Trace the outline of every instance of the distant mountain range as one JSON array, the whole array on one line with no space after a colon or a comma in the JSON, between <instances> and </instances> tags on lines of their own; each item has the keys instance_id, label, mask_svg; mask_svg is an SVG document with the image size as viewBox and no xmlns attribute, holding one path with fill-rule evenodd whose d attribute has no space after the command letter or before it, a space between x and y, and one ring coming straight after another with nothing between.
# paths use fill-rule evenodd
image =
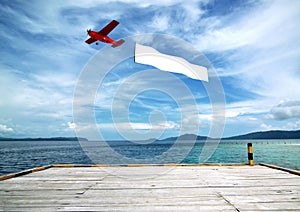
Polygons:
<instances>
[{"instance_id":1,"label":"distant mountain range","mask_svg":"<svg viewBox=\"0 0 300 212\"><path fill-rule=\"evenodd\" d=\"M79 137L58 137L42 138L8 138L0 137L0 141L80 141L78 140L83 141L88 141L88 139Z\"/></svg>"},{"instance_id":2,"label":"distant mountain range","mask_svg":"<svg viewBox=\"0 0 300 212\"><path fill-rule=\"evenodd\" d=\"M222 140L243 140L264 139L300 139L300 130L293 131L274 130L270 131L255 132L242 135L234 136L230 137L222 138ZM89 140L85 138L75 137L61 137L39 138L6 138L0 137L0 141L79 141L77 140L83 141L87 141ZM178 139L181 140L202 140L211 139L215 139L217 138L212 138L205 136L201 136L193 134L185 134L178 137L170 137L165 139L159 140L157 141L173 141ZM154 141L157 139L148 139L152 141Z\"/></svg>"},{"instance_id":3,"label":"distant mountain range","mask_svg":"<svg viewBox=\"0 0 300 212\"><path fill-rule=\"evenodd\" d=\"M245 134L246 135L231 136L233 137L224 138L222 139L231 140L236 140L255 139L300 139L300 130L292 131L273 130L271 131L256 132Z\"/></svg>"},{"instance_id":4,"label":"distant mountain range","mask_svg":"<svg viewBox=\"0 0 300 212\"><path fill-rule=\"evenodd\" d=\"M170 137L165 139L159 140L162 141L173 141L178 139L181 140L205 140L210 137L205 136L201 136L193 134L185 134L183 135L182 135L178 137Z\"/></svg>"},{"instance_id":5,"label":"distant mountain range","mask_svg":"<svg viewBox=\"0 0 300 212\"><path fill-rule=\"evenodd\" d=\"M255 132L242 135L234 136L230 137L222 138L222 140L239 140L266 139L300 139L300 130L294 131L273 130L271 131ZM172 137L161 140L162 141L170 141L178 139L181 140L202 140L211 139L215 139L217 138L212 138L205 136L201 136L193 134L186 134L178 137Z\"/></svg>"}]
</instances>

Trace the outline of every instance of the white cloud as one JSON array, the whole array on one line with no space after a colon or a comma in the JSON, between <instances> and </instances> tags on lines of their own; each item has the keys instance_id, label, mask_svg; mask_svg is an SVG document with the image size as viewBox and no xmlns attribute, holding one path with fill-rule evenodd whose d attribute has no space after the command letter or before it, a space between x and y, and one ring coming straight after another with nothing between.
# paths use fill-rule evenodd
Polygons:
<instances>
[{"instance_id":1,"label":"white cloud","mask_svg":"<svg viewBox=\"0 0 300 212\"><path fill-rule=\"evenodd\" d=\"M72 104L73 82L68 74L62 74L61 76L52 74L38 75L29 73L25 75L20 71L5 67L1 68L2 73L0 77L0 92L1 96L0 105L1 115L2 119L6 119L11 120L11 124L15 126L14 136L27 136L31 137L42 136L47 136L47 133L53 133L54 131L59 135L63 135L63 131L57 132L61 123L66 122L72 115ZM47 81L47 76L53 76L48 79Z\"/></svg>"},{"instance_id":2,"label":"white cloud","mask_svg":"<svg viewBox=\"0 0 300 212\"><path fill-rule=\"evenodd\" d=\"M231 117L236 117L240 115L244 115L251 114L255 116L256 115L267 113L268 113L271 107L273 106L274 102L267 99L255 99L251 100L246 100L237 102L229 103L226 104L226 117L230 118Z\"/></svg>"},{"instance_id":3,"label":"white cloud","mask_svg":"<svg viewBox=\"0 0 300 212\"><path fill-rule=\"evenodd\" d=\"M153 18L151 22L153 23L149 26L152 27L154 30L159 31L164 31L168 29L169 27L170 22L169 17L161 15L158 15L154 17Z\"/></svg>"},{"instance_id":4,"label":"white cloud","mask_svg":"<svg viewBox=\"0 0 300 212\"><path fill-rule=\"evenodd\" d=\"M241 115L241 112L237 111L226 111L225 113L225 117L228 118L233 118L238 116Z\"/></svg>"},{"instance_id":5,"label":"white cloud","mask_svg":"<svg viewBox=\"0 0 300 212\"><path fill-rule=\"evenodd\" d=\"M155 0L151 1L139 0L102 0L100 3L99 0L87 0L83 2L80 0L68 0L69 3L67 3L75 6L84 7L92 7L99 6L104 4L119 3L123 3L132 4L136 5L140 7L148 7L152 5L167 6L177 4L183 1L179 0Z\"/></svg>"},{"instance_id":6,"label":"white cloud","mask_svg":"<svg viewBox=\"0 0 300 212\"><path fill-rule=\"evenodd\" d=\"M224 17L215 17L212 22L216 23L214 27L210 27L204 34L199 36L198 45L202 50L214 53L224 61L220 68L217 69L220 76L234 77L236 79L236 85L259 95L278 100L285 98L300 99L300 92L297 88L299 83L299 66L300 42L298 38L300 34L300 23L297 21L300 17L299 2L294 1L293 4L287 4L282 1L265 1L258 5L242 13L231 13ZM222 20L228 20L224 24Z\"/></svg>"},{"instance_id":7,"label":"white cloud","mask_svg":"<svg viewBox=\"0 0 300 212\"><path fill-rule=\"evenodd\" d=\"M75 129L76 128L76 124L72 122L67 122L68 128L71 129Z\"/></svg>"},{"instance_id":8,"label":"white cloud","mask_svg":"<svg viewBox=\"0 0 300 212\"><path fill-rule=\"evenodd\" d=\"M264 123L260 125L260 128L263 130L271 130L275 128L271 125L269 125Z\"/></svg>"},{"instance_id":9,"label":"white cloud","mask_svg":"<svg viewBox=\"0 0 300 212\"><path fill-rule=\"evenodd\" d=\"M289 122L287 125L287 129L293 129L298 130L300 127L300 119L299 119L294 122Z\"/></svg>"},{"instance_id":10,"label":"white cloud","mask_svg":"<svg viewBox=\"0 0 300 212\"><path fill-rule=\"evenodd\" d=\"M29 74L29 78L30 76L32 78L32 82L34 80L36 84L41 84L45 86L46 87L54 87L58 88L62 91L64 91L66 89L68 89L73 88L76 82L76 78L73 74L69 73L64 73L66 72L60 73L52 73L54 72L49 70L45 70L41 73L35 73Z\"/></svg>"},{"instance_id":11,"label":"white cloud","mask_svg":"<svg viewBox=\"0 0 300 212\"><path fill-rule=\"evenodd\" d=\"M225 17L221 16L211 17L203 22L209 22L207 29L199 38L197 44L202 50L213 53L217 57L221 58L221 63L217 69L219 76L224 77L227 83L231 81L228 77L235 79L230 88L226 90L228 95L236 88L241 88L252 93L251 102L246 97L239 103L233 104L243 104L242 108L239 107L235 109L244 114L257 113L257 109L266 114L272 108L275 103L282 99L300 99L299 81L300 77L299 68L300 42L299 38L300 34L300 21L295 21L300 18L300 3L293 0L293 4L287 4L282 1L262 1L261 3L238 13L229 13ZM229 107L234 106L230 102Z\"/></svg>"},{"instance_id":12,"label":"white cloud","mask_svg":"<svg viewBox=\"0 0 300 212\"><path fill-rule=\"evenodd\" d=\"M179 128L179 124L176 123L171 121L166 121L168 122L154 123L132 122L106 123L101 123L97 124L97 127L101 128L112 129L117 128L121 130L135 130L139 131L148 130L164 130L177 129Z\"/></svg>"},{"instance_id":13,"label":"white cloud","mask_svg":"<svg viewBox=\"0 0 300 212\"><path fill-rule=\"evenodd\" d=\"M198 46L204 51L224 51L232 49L236 49L241 47L250 46L258 48L271 48L275 46L287 44L286 41L291 40L296 40L299 34L299 24L296 20L300 18L299 6L300 8L299 2L294 1L293 4L287 4L282 1L264 1L262 5L252 8L250 12L246 9L244 13L231 13L225 17L209 19L216 26L213 28L209 27L205 33L198 38ZM222 20L230 20L229 23L223 25Z\"/></svg>"},{"instance_id":14,"label":"white cloud","mask_svg":"<svg viewBox=\"0 0 300 212\"><path fill-rule=\"evenodd\" d=\"M300 118L300 101L285 101L280 104L272 108L270 112L270 118L272 118L276 120L284 120L294 118Z\"/></svg>"},{"instance_id":15,"label":"white cloud","mask_svg":"<svg viewBox=\"0 0 300 212\"><path fill-rule=\"evenodd\" d=\"M0 124L0 132L6 132L4 133L8 132L12 132L15 131L11 128L6 126L7 125Z\"/></svg>"}]
</instances>

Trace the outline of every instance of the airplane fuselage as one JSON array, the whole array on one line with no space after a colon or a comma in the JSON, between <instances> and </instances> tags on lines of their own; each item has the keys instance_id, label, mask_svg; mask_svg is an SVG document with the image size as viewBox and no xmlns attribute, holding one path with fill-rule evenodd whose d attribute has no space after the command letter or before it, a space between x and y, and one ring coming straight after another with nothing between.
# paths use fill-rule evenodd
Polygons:
<instances>
[{"instance_id":1,"label":"airplane fuselage","mask_svg":"<svg viewBox=\"0 0 300 212\"><path fill-rule=\"evenodd\" d=\"M107 36L105 35L101 35L100 33L93 31L89 31L88 33L90 37L94 38L94 39L105 43L116 44L116 41L115 41Z\"/></svg>"}]
</instances>

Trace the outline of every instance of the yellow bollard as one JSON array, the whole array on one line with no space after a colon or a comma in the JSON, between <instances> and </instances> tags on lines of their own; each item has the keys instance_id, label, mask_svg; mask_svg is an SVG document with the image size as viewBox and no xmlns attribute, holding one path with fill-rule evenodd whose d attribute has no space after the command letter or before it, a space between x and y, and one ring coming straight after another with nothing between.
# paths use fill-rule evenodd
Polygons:
<instances>
[{"instance_id":1,"label":"yellow bollard","mask_svg":"<svg viewBox=\"0 0 300 212\"><path fill-rule=\"evenodd\" d=\"M254 165L253 154L252 143L249 143L247 144L248 148L248 161L250 166L253 166Z\"/></svg>"}]
</instances>

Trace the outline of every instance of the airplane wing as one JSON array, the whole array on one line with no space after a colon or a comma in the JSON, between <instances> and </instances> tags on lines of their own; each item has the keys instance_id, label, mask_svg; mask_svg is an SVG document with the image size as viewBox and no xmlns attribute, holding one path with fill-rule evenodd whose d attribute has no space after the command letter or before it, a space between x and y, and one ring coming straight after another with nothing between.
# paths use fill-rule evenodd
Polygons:
<instances>
[{"instance_id":1,"label":"airplane wing","mask_svg":"<svg viewBox=\"0 0 300 212\"><path fill-rule=\"evenodd\" d=\"M85 42L89 44L93 43L93 42L97 41L97 40L91 37L92 38L87 39Z\"/></svg>"},{"instance_id":2,"label":"airplane wing","mask_svg":"<svg viewBox=\"0 0 300 212\"><path fill-rule=\"evenodd\" d=\"M99 34L104 35L108 35L119 23L118 21L114 20L112 21L108 24L102 29L98 32Z\"/></svg>"}]
</instances>

